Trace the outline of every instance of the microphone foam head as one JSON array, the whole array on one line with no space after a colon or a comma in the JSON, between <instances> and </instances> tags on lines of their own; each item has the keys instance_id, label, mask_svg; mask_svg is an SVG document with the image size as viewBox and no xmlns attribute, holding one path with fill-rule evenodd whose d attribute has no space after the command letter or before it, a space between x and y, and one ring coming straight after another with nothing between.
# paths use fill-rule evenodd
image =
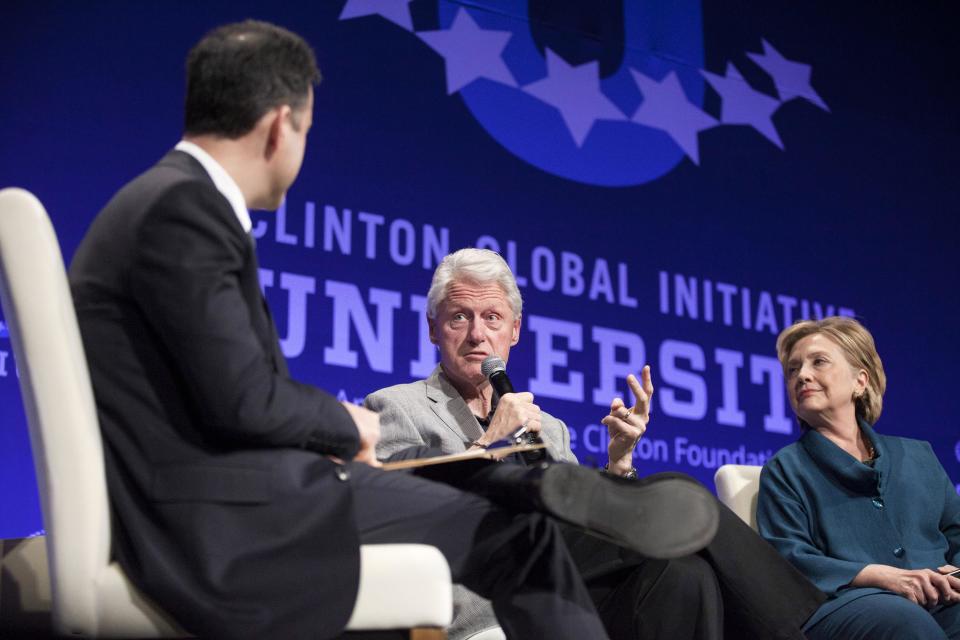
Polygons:
<instances>
[{"instance_id":1,"label":"microphone foam head","mask_svg":"<svg viewBox=\"0 0 960 640\"><path fill-rule=\"evenodd\" d=\"M505 371L506 367L505 362L500 357L495 354L488 355L481 364L481 371L484 376L488 378L495 373Z\"/></svg>"}]
</instances>

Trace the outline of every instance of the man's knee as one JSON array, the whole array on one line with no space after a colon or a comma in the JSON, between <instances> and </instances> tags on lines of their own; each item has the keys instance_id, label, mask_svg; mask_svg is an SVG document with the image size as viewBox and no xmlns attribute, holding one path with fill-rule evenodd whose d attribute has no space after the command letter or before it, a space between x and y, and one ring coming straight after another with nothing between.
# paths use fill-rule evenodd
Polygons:
<instances>
[{"instance_id":1,"label":"man's knee","mask_svg":"<svg viewBox=\"0 0 960 640\"><path fill-rule=\"evenodd\" d=\"M673 594L689 602L695 599L716 601L720 599L720 591L717 578L711 566L702 557L694 555L668 560L657 585L667 588Z\"/></svg>"},{"instance_id":2,"label":"man's knee","mask_svg":"<svg viewBox=\"0 0 960 640\"><path fill-rule=\"evenodd\" d=\"M674 471L666 471L644 476L639 480L642 482L652 482L670 479L679 479L688 481L702 486L701 482L695 478L685 473Z\"/></svg>"},{"instance_id":3,"label":"man's knee","mask_svg":"<svg viewBox=\"0 0 960 640\"><path fill-rule=\"evenodd\" d=\"M632 578L630 591L622 590L619 598L611 600L601 612L612 638L654 638L710 639L723 637L723 614L722 599L717 579L710 565L699 556L692 555L669 560L651 560L637 567ZM633 597L633 602L627 605L626 597ZM619 611L611 611L615 605Z\"/></svg>"}]
</instances>

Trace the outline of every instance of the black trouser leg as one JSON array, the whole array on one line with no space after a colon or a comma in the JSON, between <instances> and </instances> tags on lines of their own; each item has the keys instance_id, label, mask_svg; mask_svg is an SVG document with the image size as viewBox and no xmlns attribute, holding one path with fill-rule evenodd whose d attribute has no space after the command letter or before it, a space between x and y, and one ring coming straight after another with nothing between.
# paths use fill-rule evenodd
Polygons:
<instances>
[{"instance_id":1,"label":"black trouser leg","mask_svg":"<svg viewBox=\"0 0 960 640\"><path fill-rule=\"evenodd\" d=\"M384 472L359 464L352 464L350 483L353 490L355 515L362 544L412 542L436 546L448 560L454 580L489 599L508 638L519 639L538 638L602 639L607 637L593 605L555 523L541 514L509 512L481 497L401 472Z\"/></svg>"},{"instance_id":2,"label":"black trouser leg","mask_svg":"<svg viewBox=\"0 0 960 640\"><path fill-rule=\"evenodd\" d=\"M530 511L537 510L538 502L531 483L539 474L540 470L511 462L499 462L483 459L475 459L448 464L426 466L413 470L414 475L433 481L449 485L458 489L486 497L492 501L513 511ZM436 456L436 451L425 447L412 447L397 453L390 460Z\"/></svg>"},{"instance_id":3,"label":"black trouser leg","mask_svg":"<svg viewBox=\"0 0 960 640\"><path fill-rule=\"evenodd\" d=\"M695 555L672 560L661 560L645 558L636 553L572 528L564 528L564 535L571 553L583 576L589 592L608 633L613 640L716 640L723 637L723 604L719 586L713 571L706 561Z\"/></svg>"},{"instance_id":4,"label":"black trouser leg","mask_svg":"<svg viewBox=\"0 0 960 640\"><path fill-rule=\"evenodd\" d=\"M712 570L700 556L687 556L670 560L649 559L638 565L591 580L586 584L610 637L614 640L723 640L723 606L719 587Z\"/></svg>"},{"instance_id":5,"label":"black trouser leg","mask_svg":"<svg viewBox=\"0 0 960 640\"><path fill-rule=\"evenodd\" d=\"M720 525L713 541L699 553L712 566L720 584L724 605L726 638L742 637L780 639L804 639L801 629L804 623L827 597L817 589L765 541L727 507L720 504Z\"/></svg>"},{"instance_id":6,"label":"black trouser leg","mask_svg":"<svg viewBox=\"0 0 960 640\"><path fill-rule=\"evenodd\" d=\"M727 638L783 639L799 639L804 637L801 630L804 623L826 598L822 593L726 506L717 502L719 510L719 526L714 539L697 554L707 562L713 570L722 596L724 633ZM583 562L583 552L575 543L567 542L587 581L590 585L592 567L604 567L605 556L601 554L587 563ZM674 477L681 477L697 482L684 474L668 472L651 475L641 481L649 482ZM629 551L624 550L618 562L629 564Z\"/></svg>"}]
</instances>

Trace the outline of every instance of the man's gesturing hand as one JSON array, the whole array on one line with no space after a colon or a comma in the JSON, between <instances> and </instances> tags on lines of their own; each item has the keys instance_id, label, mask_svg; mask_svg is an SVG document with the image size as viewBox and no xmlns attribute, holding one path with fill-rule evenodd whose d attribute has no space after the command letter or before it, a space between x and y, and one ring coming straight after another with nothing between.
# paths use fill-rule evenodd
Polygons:
<instances>
[{"instance_id":1,"label":"man's gesturing hand","mask_svg":"<svg viewBox=\"0 0 960 640\"><path fill-rule=\"evenodd\" d=\"M628 410L620 398L614 398L611 404L610 412L601 422L607 427L610 440L608 446L608 471L616 475L623 475L632 469L632 453L637 443L644 433L649 421L651 399L654 391L652 383L650 366L646 364L641 371L642 383L632 374L627 377L627 382L636 399L634 406Z\"/></svg>"}]
</instances>

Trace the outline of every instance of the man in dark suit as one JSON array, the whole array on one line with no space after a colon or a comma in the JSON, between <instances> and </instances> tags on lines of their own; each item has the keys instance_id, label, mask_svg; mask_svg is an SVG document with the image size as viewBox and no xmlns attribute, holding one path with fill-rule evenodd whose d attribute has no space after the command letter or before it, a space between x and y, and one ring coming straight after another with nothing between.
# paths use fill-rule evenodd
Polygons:
<instances>
[{"instance_id":1,"label":"man in dark suit","mask_svg":"<svg viewBox=\"0 0 960 640\"><path fill-rule=\"evenodd\" d=\"M379 431L375 414L337 401L322 390L290 380L270 315L261 296L247 208L276 209L299 170L312 117L312 86L319 78L311 49L298 36L269 24L248 22L215 29L194 48L188 60L185 141L117 194L95 220L71 264L70 277L104 437L109 491L115 523L115 554L132 580L190 631L208 637L329 637L342 631L357 595L359 543L417 541L439 546L454 571L500 601L518 637L543 632L585 638L603 631L550 520L537 515L516 517L481 498L405 474L376 471L373 450ZM539 621L516 614L528 606L545 614ZM524 584L518 567L529 561L531 584ZM460 537L478 541L467 545L446 541ZM493 576L477 567L502 566Z\"/></svg>"},{"instance_id":2,"label":"man in dark suit","mask_svg":"<svg viewBox=\"0 0 960 640\"><path fill-rule=\"evenodd\" d=\"M249 21L214 29L189 54L184 140L158 163L119 191L94 221L71 264L70 281L91 373L103 437L117 559L133 582L191 632L207 637L329 637L339 633L350 616L357 590L359 543L423 542L440 548L455 579L491 600L510 637L605 638L605 633L553 520L537 513L514 513L476 495L405 473L379 471L374 451L380 433L377 415L290 379L270 314L261 295L247 208L276 209L299 171L312 118L313 88L320 79L310 47L296 35L267 23ZM697 522L706 540L715 527L716 514L702 509ZM550 468L535 479L539 491L551 486Z\"/></svg>"}]
</instances>

